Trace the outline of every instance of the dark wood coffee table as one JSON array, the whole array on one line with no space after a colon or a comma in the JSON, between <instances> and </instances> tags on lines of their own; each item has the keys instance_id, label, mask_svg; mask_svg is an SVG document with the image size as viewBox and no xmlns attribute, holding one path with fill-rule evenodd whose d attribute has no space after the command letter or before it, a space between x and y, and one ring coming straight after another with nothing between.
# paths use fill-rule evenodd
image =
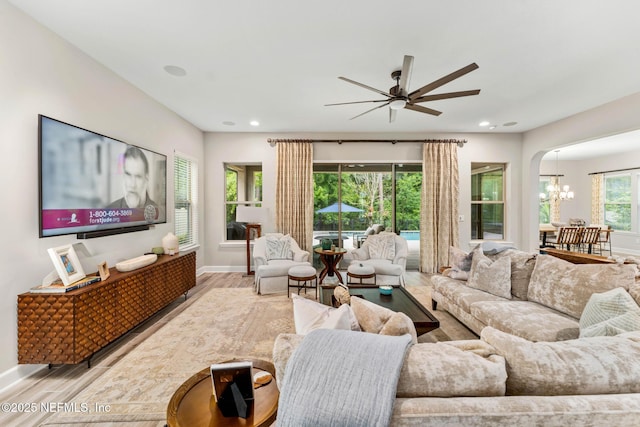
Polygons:
<instances>
[{"instance_id":1,"label":"dark wood coffee table","mask_svg":"<svg viewBox=\"0 0 640 427\"><path fill-rule=\"evenodd\" d=\"M271 363L253 358L253 373L260 371L266 371L272 374L273 378L270 383L254 390L254 402L251 414L247 419L236 417L224 417L218 407L213 396L213 388L209 366L191 377L177 389L171 399L167 408L167 426L172 427L189 427L238 426L271 426L276 419L279 394L275 378L275 368Z\"/></svg>"},{"instance_id":2,"label":"dark wood coffee table","mask_svg":"<svg viewBox=\"0 0 640 427\"><path fill-rule=\"evenodd\" d=\"M403 287L394 287L391 295L381 295L378 287L369 285L351 285L349 288L350 294L360 296L368 301L397 312L401 312L407 315L413 322L418 336L439 328L439 321ZM335 286L329 285L321 285L320 302L326 305L334 306L333 294Z\"/></svg>"}]
</instances>

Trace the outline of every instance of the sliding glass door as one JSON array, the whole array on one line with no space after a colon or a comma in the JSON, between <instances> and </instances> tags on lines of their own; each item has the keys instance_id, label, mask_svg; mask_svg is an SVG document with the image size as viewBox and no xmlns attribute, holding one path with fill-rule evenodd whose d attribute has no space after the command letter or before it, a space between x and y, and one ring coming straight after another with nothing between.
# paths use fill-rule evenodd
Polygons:
<instances>
[{"instance_id":1,"label":"sliding glass door","mask_svg":"<svg viewBox=\"0 0 640 427\"><path fill-rule=\"evenodd\" d=\"M314 246L320 246L323 239L330 239L334 245L348 249L359 248L366 237L367 230L373 229L398 232L409 241L412 261L407 265L418 269L420 202L422 173L421 164L382 164L348 163L346 164L314 164Z\"/></svg>"}]
</instances>

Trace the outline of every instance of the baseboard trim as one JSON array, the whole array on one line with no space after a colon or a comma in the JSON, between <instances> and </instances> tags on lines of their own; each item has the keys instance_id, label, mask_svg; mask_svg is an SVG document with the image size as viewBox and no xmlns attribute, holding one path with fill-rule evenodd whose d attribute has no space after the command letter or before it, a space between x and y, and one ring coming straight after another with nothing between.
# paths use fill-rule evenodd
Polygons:
<instances>
[{"instance_id":1,"label":"baseboard trim","mask_svg":"<svg viewBox=\"0 0 640 427\"><path fill-rule=\"evenodd\" d=\"M48 365L31 365L18 365L4 372L0 373L0 393L2 393L11 387L39 371L48 368Z\"/></svg>"}]
</instances>

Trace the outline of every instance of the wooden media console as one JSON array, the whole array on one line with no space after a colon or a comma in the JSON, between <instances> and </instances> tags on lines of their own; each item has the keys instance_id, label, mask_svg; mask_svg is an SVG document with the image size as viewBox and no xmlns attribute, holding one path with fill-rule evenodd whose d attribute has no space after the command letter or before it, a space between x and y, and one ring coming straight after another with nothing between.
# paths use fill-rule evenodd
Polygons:
<instances>
[{"instance_id":1,"label":"wooden media console","mask_svg":"<svg viewBox=\"0 0 640 427\"><path fill-rule=\"evenodd\" d=\"M109 279L70 292L58 294L26 293L18 295L18 364L75 364L90 358L93 354L118 338L182 295L186 297L188 290L194 287L196 282L196 252L191 252L183 255L161 255L155 263L133 271L122 273L111 267Z\"/></svg>"}]
</instances>

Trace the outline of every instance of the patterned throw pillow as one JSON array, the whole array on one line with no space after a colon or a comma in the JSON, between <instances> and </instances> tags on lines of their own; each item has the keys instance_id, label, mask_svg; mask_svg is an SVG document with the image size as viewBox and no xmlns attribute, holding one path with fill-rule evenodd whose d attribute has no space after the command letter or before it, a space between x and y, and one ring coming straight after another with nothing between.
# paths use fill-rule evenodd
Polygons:
<instances>
[{"instance_id":1,"label":"patterned throw pillow","mask_svg":"<svg viewBox=\"0 0 640 427\"><path fill-rule=\"evenodd\" d=\"M393 260L395 257L395 239L393 233L386 233L384 232L379 234L373 235L367 238L367 244L369 252L369 257L372 259L384 259Z\"/></svg>"},{"instance_id":2,"label":"patterned throw pillow","mask_svg":"<svg viewBox=\"0 0 640 427\"><path fill-rule=\"evenodd\" d=\"M287 234L281 237L273 236L266 236L266 254L267 260L286 259L293 259L293 254L291 250L290 235Z\"/></svg>"},{"instance_id":3,"label":"patterned throw pillow","mask_svg":"<svg viewBox=\"0 0 640 427\"><path fill-rule=\"evenodd\" d=\"M456 270L470 272L472 263L473 252L467 253L461 249L451 246L450 245L449 252L449 259L450 267Z\"/></svg>"},{"instance_id":4,"label":"patterned throw pillow","mask_svg":"<svg viewBox=\"0 0 640 427\"><path fill-rule=\"evenodd\" d=\"M591 296L580 318L580 337L609 336L617 335L621 333L640 330L640 308L629 294L622 288L616 288L603 293L596 293Z\"/></svg>"},{"instance_id":5,"label":"patterned throw pillow","mask_svg":"<svg viewBox=\"0 0 640 427\"><path fill-rule=\"evenodd\" d=\"M473 251L472 264L467 286L484 291L503 298L511 299L511 265L510 258L506 256L493 261L483 254L482 245L478 245Z\"/></svg>"}]
</instances>

